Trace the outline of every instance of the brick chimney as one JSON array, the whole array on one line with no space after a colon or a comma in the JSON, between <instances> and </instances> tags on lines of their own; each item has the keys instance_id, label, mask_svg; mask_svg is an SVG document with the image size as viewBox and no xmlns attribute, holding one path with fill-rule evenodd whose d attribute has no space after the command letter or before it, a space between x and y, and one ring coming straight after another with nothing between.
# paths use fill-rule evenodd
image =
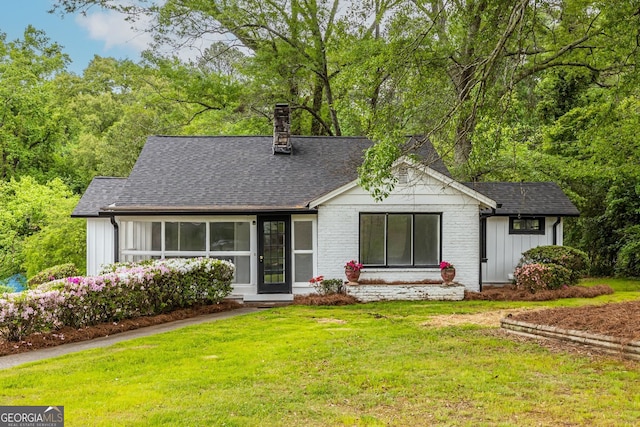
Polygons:
<instances>
[{"instance_id":1,"label":"brick chimney","mask_svg":"<svg viewBox=\"0 0 640 427\"><path fill-rule=\"evenodd\" d=\"M274 118L273 154L281 153L284 154L292 154L292 147L290 135L290 111L289 104L283 103L278 103L275 105Z\"/></svg>"}]
</instances>

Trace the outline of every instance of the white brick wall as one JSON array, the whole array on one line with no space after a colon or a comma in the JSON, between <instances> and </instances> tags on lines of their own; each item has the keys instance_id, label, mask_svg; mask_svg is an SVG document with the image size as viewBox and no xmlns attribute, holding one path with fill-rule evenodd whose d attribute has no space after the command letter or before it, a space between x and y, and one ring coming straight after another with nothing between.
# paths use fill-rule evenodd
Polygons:
<instances>
[{"instance_id":1,"label":"white brick wall","mask_svg":"<svg viewBox=\"0 0 640 427\"><path fill-rule=\"evenodd\" d=\"M387 300L444 300L459 301L464 299L464 293L465 287L461 285L453 285L449 286L441 285L414 285L409 284L405 285L347 285L347 292L363 302L367 302Z\"/></svg>"},{"instance_id":2,"label":"white brick wall","mask_svg":"<svg viewBox=\"0 0 640 427\"><path fill-rule=\"evenodd\" d=\"M479 209L478 202L450 187L427 182L428 185L415 185L398 189L390 196L382 202L375 202L367 192L357 187L342 194L319 206L318 211L318 274L329 278L345 278L343 264L352 259L358 259L359 251L359 212L401 212L405 213L422 212L442 213L442 259L453 263L457 269L455 281L474 291L479 290ZM382 279L388 281L407 281L429 279L440 279L440 271L436 268L422 268L382 269L364 269L360 279Z\"/></svg>"}]
</instances>

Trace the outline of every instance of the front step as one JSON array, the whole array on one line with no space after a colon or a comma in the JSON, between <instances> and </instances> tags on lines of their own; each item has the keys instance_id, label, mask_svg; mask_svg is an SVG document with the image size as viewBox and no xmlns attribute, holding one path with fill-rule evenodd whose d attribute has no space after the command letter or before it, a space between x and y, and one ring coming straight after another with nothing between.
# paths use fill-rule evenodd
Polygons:
<instances>
[{"instance_id":1,"label":"front step","mask_svg":"<svg viewBox=\"0 0 640 427\"><path fill-rule=\"evenodd\" d=\"M293 294L247 294L242 296L244 303L265 303L269 302L280 303L292 302L294 298Z\"/></svg>"}]
</instances>

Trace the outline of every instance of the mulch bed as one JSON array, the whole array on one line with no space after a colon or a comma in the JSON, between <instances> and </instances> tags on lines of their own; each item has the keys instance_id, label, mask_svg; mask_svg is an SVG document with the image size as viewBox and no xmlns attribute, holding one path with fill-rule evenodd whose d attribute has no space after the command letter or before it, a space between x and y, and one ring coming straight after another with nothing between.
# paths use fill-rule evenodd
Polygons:
<instances>
[{"instance_id":1,"label":"mulch bed","mask_svg":"<svg viewBox=\"0 0 640 427\"><path fill-rule=\"evenodd\" d=\"M513 315L511 319L534 324L550 326L562 329L582 331L630 340L640 340L640 300L628 302L586 306L558 308L529 311L519 314ZM597 285L592 287L572 286L552 291L542 291L532 294L526 291L518 290L511 286L486 286L481 293L465 291L465 299L476 300L515 301L545 301L563 298L591 298L601 295L611 294L615 292L607 285Z\"/></svg>"},{"instance_id":2,"label":"mulch bed","mask_svg":"<svg viewBox=\"0 0 640 427\"><path fill-rule=\"evenodd\" d=\"M0 339L0 356L21 353L38 349L55 346L67 343L84 341L96 338L145 327L198 316L208 314L232 310L243 306L235 301L224 301L219 304L192 307L154 316L147 316L131 319L127 319L117 322L105 323L78 329L70 327L64 327L51 333L35 333L18 342L12 342Z\"/></svg>"},{"instance_id":3,"label":"mulch bed","mask_svg":"<svg viewBox=\"0 0 640 427\"><path fill-rule=\"evenodd\" d=\"M562 329L574 330L610 336L633 341L640 340L640 300L628 302L565 308L557 308L540 310L522 313L512 316L513 320L556 327Z\"/></svg>"},{"instance_id":4,"label":"mulch bed","mask_svg":"<svg viewBox=\"0 0 640 427\"><path fill-rule=\"evenodd\" d=\"M555 290L547 290L539 291L533 294L525 290L519 290L510 285L500 286L484 286L482 292L465 291L465 300L515 301L547 301L565 298L593 298L601 295L612 294L614 293L613 289L607 285L602 284L589 287L579 286L571 286Z\"/></svg>"}]
</instances>

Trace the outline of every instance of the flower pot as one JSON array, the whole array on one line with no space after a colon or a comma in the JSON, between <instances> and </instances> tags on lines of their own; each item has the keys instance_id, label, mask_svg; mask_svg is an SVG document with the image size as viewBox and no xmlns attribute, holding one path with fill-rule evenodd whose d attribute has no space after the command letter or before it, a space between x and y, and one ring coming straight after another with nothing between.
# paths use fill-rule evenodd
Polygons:
<instances>
[{"instance_id":1,"label":"flower pot","mask_svg":"<svg viewBox=\"0 0 640 427\"><path fill-rule=\"evenodd\" d=\"M441 276L444 282L444 284L448 284L452 283L455 277L456 273L456 272L455 268L445 268L441 270Z\"/></svg>"},{"instance_id":2,"label":"flower pot","mask_svg":"<svg viewBox=\"0 0 640 427\"><path fill-rule=\"evenodd\" d=\"M351 268L347 267L346 269L345 267L345 274L349 282L358 282L360 275L360 270L355 270Z\"/></svg>"}]
</instances>

